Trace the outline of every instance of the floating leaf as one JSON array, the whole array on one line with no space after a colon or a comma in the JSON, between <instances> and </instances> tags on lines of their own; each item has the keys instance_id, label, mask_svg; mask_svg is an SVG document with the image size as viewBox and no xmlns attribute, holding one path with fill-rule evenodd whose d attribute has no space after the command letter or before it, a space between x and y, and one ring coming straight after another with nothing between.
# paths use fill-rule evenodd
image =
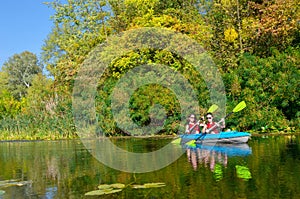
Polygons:
<instances>
[{"instance_id":1,"label":"floating leaf","mask_svg":"<svg viewBox=\"0 0 300 199\"><path fill-rule=\"evenodd\" d=\"M161 187L166 186L165 183L147 183L143 185L147 186L145 187L152 188Z\"/></svg>"},{"instance_id":2,"label":"floating leaf","mask_svg":"<svg viewBox=\"0 0 300 199\"><path fill-rule=\"evenodd\" d=\"M112 187L108 184L102 184L98 186L98 189L109 189Z\"/></svg>"},{"instance_id":3,"label":"floating leaf","mask_svg":"<svg viewBox=\"0 0 300 199\"><path fill-rule=\"evenodd\" d=\"M139 188L156 188L166 186L165 183L146 183L143 185L132 185L132 188L138 189Z\"/></svg>"},{"instance_id":4,"label":"floating leaf","mask_svg":"<svg viewBox=\"0 0 300 199\"><path fill-rule=\"evenodd\" d=\"M12 179L10 180L6 180L0 181L0 185L6 184L9 183L17 182L20 181L16 179Z\"/></svg>"},{"instance_id":5,"label":"floating leaf","mask_svg":"<svg viewBox=\"0 0 300 199\"><path fill-rule=\"evenodd\" d=\"M32 181L24 181L10 180L6 180L4 181L0 181L0 187L4 187L17 186L22 186L32 183Z\"/></svg>"},{"instance_id":6,"label":"floating leaf","mask_svg":"<svg viewBox=\"0 0 300 199\"><path fill-rule=\"evenodd\" d=\"M117 183L113 184L102 184L98 186L98 189L111 189L109 188L121 189L125 188L125 185L120 183Z\"/></svg>"},{"instance_id":7,"label":"floating leaf","mask_svg":"<svg viewBox=\"0 0 300 199\"><path fill-rule=\"evenodd\" d=\"M236 166L236 171L238 179L239 178L241 178L245 180L248 180L252 178L251 173L249 170L250 169L244 166L236 165L235 168Z\"/></svg>"},{"instance_id":8,"label":"floating leaf","mask_svg":"<svg viewBox=\"0 0 300 199\"><path fill-rule=\"evenodd\" d=\"M135 189L143 188L147 188L143 185L132 185L131 187Z\"/></svg>"},{"instance_id":9,"label":"floating leaf","mask_svg":"<svg viewBox=\"0 0 300 199\"><path fill-rule=\"evenodd\" d=\"M23 186L30 183L30 181L22 181L14 184L17 186Z\"/></svg>"},{"instance_id":10,"label":"floating leaf","mask_svg":"<svg viewBox=\"0 0 300 199\"><path fill-rule=\"evenodd\" d=\"M101 190L96 190L85 193L85 195L89 196L102 195L111 194L116 193L122 191L122 189L99 189Z\"/></svg>"},{"instance_id":11,"label":"floating leaf","mask_svg":"<svg viewBox=\"0 0 300 199\"><path fill-rule=\"evenodd\" d=\"M121 189L125 188L125 184L117 183L109 185L112 187L110 188Z\"/></svg>"}]
</instances>

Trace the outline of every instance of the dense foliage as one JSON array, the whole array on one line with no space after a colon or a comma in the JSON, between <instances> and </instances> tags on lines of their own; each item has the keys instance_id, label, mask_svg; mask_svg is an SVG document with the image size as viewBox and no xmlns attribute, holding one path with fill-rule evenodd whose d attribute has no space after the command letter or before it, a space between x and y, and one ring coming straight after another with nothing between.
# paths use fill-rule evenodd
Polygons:
<instances>
[{"instance_id":1,"label":"dense foliage","mask_svg":"<svg viewBox=\"0 0 300 199\"><path fill-rule=\"evenodd\" d=\"M107 1L91 0L84 1L70 0L65 3L56 0L47 4L56 11L52 18L54 25L43 47L42 60L38 60L35 54L28 52L13 55L2 67L0 74L0 124L1 138L17 137L28 138L76 136L76 131L72 117L72 91L75 77L81 65L95 47L104 42L108 37L125 31L143 27L159 27L182 33L193 39L203 46L212 57L221 73L226 90L227 102L227 110L231 110L238 102L245 100L248 108L227 120L227 127L258 132L267 132L298 131L300 122L299 78L300 53L300 6L297 0L252 1L240 0L220 0L216 1L192 0L181 0L177 1L167 0L111 0ZM153 63L166 65L184 75L197 91L200 109L198 114L204 114L210 103L207 96L208 92L203 80L192 68L189 63L177 55L166 50L142 49L125 54L113 61L98 87L97 106L99 125L112 135L131 133L118 128L111 112L110 97L114 86L124 74L139 65ZM162 133L169 134L178 132L178 121L182 118L175 96L167 89L154 85L149 85L136 91L130 100L130 117L137 125L144 126L150 123L151 114L156 115L157 123L163 125ZM158 103L162 109L154 113L150 109ZM43 68L41 62L51 75L47 76L42 74ZM168 116L164 123L164 115Z\"/></svg>"}]
</instances>

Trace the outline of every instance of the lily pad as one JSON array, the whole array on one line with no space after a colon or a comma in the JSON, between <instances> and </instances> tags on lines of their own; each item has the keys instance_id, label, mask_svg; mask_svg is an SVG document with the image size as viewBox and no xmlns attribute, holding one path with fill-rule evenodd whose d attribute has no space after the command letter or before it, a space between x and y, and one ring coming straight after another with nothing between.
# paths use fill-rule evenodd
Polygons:
<instances>
[{"instance_id":1,"label":"lily pad","mask_svg":"<svg viewBox=\"0 0 300 199\"><path fill-rule=\"evenodd\" d=\"M6 180L4 181L0 181L0 187L5 187L18 186L22 186L32 183L32 181L24 181L10 180Z\"/></svg>"},{"instance_id":2,"label":"lily pad","mask_svg":"<svg viewBox=\"0 0 300 199\"><path fill-rule=\"evenodd\" d=\"M143 185L132 185L132 188L138 189L141 188L155 188L162 187L166 186L165 183L159 183L161 182L157 183L146 183Z\"/></svg>"},{"instance_id":3,"label":"lily pad","mask_svg":"<svg viewBox=\"0 0 300 199\"><path fill-rule=\"evenodd\" d=\"M125 184L117 183L113 184L111 184L111 187L117 189L121 189L125 188Z\"/></svg>"},{"instance_id":4,"label":"lily pad","mask_svg":"<svg viewBox=\"0 0 300 199\"><path fill-rule=\"evenodd\" d=\"M110 185L108 184L102 184L98 186L98 189L111 189Z\"/></svg>"},{"instance_id":5,"label":"lily pad","mask_svg":"<svg viewBox=\"0 0 300 199\"><path fill-rule=\"evenodd\" d=\"M111 194L116 193L122 191L122 189L99 189L101 190L96 190L85 193L85 195L89 196L102 195Z\"/></svg>"},{"instance_id":6,"label":"lily pad","mask_svg":"<svg viewBox=\"0 0 300 199\"><path fill-rule=\"evenodd\" d=\"M0 186L1 186L12 183L17 182L20 180L12 179L10 180L6 180L0 181Z\"/></svg>"},{"instance_id":7,"label":"lily pad","mask_svg":"<svg viewBox=\"0 0 300 199\"><path fill-rule=\"evenodd\" d=\"M98 189L108 189L112 188L117 189L121 189L125 188L125 185L120 183L116 183L114 184L102 184L98 186Z\"/></svg>"},{"instance_id":8,"label":"lily pad","mask_svg":"<svg viewBox=\"0 0 300 199\"><path fill-rule=\"evenodd\" d=\"M147 188L143 185L131 185L132 188L136 189L143 188Z\"/></svg>"},{"instance_id":9,"label":"lily pad","mask_svg":"<svg viewBox=\"0 0 300 199\"><path fill-rule=\"evenodd\" d=\"M150 188L154 188L166 186L165 183L159 183L161 182L157 183L148 183L144 184L146 187Z\"/></svg>"}]
</instances>

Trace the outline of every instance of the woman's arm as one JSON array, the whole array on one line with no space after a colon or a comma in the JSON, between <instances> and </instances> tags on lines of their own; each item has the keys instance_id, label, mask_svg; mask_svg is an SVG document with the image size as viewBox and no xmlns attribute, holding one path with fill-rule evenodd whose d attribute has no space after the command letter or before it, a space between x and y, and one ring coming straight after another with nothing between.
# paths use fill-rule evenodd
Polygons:
<instances>
[{"instance_id":1,"label":"woman's arm","mask_svg":"<svg viewBox=\"0 0 300 199\"><path fill-rule=\"evenodd\" d=\"M202 133L206 133L207 127L207 125L205 124L203 124L204 128L203 126Z\"/></svg>"},{"instance_id":2,"label":"woman's arm","mask_svg":"<svg viewBox=\"0 0 300 199\"><path fill-rule=\"evenodd\" d=\"M187 123L185 133L188 134L190 134L189 127L189 125Z\"/></svg>"},{"instance_id":3,"label":"woman's arm","mask_svg":"<svg viewBox=\"0 0 300 199\"><path fill-rule=\"evenodd\" d=\"M219 123L220 123L220 126L218 126L222 129L226 128L225 127L225 120L226 119L222 118Z\"/></svg>"}]
</instances>

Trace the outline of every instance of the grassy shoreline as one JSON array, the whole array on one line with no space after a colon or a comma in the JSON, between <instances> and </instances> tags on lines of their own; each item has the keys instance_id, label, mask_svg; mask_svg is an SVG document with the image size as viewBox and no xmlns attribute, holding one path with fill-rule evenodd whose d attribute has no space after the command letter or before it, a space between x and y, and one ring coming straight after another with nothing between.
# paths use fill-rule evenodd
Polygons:
<instances>
[{"instance_id":1,"label":"grassy shoreline","mask_svg":"<svg viewBox=\"0 0 300 199\"><path fill-rule=\"evenodd\" d=\"M37 134L29 133L18 133L4 132L0 132L0 142L3 141L42 141L63 140L68 140L77 139L81 138L75 133L71 134L49 133L48 134L42 133L35 133ZM297 135L300 134L300 132L286 132L266 133L253 133L252 131L251 135L252 137L273 136ZM139 138L175 138L178 136L175 134L173 135L157 135L139 136ZM112 136L109 138L131 138L136 137L138 136Z\"/></svg>"},{"instance_id":2,"label":"grassy shoreline","mask_svg":"<svg viewBox=\"0 0 300 199\"><path fill-rule=\"evenodd\" d=\"M33 133L21 132L16 133L8 132L0 132L0 141L17 141L28 140L32 141L43 140L53 140L70 139L74 139L79 137L75 134L68 134L52 133L54 132L48 133Z\"/></svg>"}]
</instances>

